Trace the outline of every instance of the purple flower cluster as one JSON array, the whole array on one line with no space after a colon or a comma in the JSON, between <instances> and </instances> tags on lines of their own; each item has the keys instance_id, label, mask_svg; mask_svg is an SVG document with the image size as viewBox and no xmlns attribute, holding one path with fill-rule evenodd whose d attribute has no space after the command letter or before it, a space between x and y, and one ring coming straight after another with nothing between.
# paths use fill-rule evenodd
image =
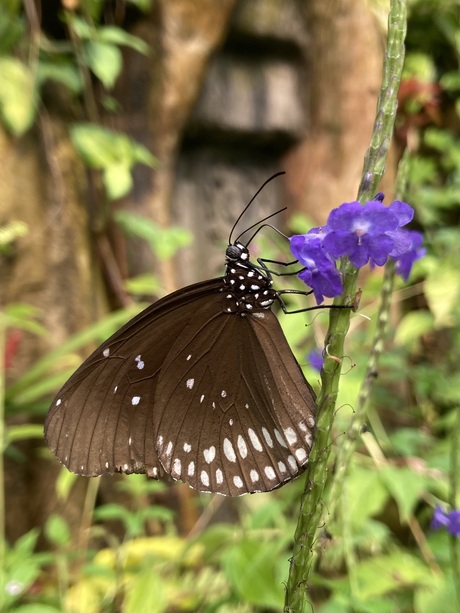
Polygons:
<instances>
[{"instance_id":1,"label":"purple flower cluster","mask_svg":"<svg viewBox=\"0 0 460 613\"><path fill-rule=\"evenodd\" d=\"M431 528L434 529L445 528L448 532L457 537L460 537L460 510L455 510L448 512L444 511L441 506L437 506L434 512L431 524Z\"/></svg>"},{"instance_id":2,"label":"purple flower cluster","mask_svg":"<svg viewBox=\"0 0 460 613\"><path fill-rule=\"evenodd\" d=\"M383 194L378 193L374 200L367 202L364 206L357 202L345 203L331 211L326 226L314 228L304 235L295 235L290 238L291 252L304 267L299 276L313 291L318 305L323 302L324 297L334 297L342 294L342 282L341 275L336 265L336 259L346 255L355 267L359 268L368 263L372 266L383 266L391 257L396 263L396 270L406 281L415 260L424 255L425 251L422 247L422 234L402 228L413 219L414 210L405 202L395 201L387 207L382 203Z\"/></svg>"}]
</instances>

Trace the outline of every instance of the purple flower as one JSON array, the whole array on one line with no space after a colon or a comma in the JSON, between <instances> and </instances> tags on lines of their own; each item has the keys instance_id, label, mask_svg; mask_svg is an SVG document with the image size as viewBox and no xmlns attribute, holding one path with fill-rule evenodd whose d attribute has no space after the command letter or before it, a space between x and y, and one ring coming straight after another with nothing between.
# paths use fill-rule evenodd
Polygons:
<instances>
[{"instance_id":1,"label":"purple flower","mask_svg":"<svg viewBox=\"0 0 460 613\"><path fill-rule=\"evenodd\" d=\"M407 203L400 201L393 201L388 208L391 212L395 214L398 220L398 227L401 227L413 220L414 214L414 210Z\"/></svg>"},{"instance_id":2,"label":"purple flower","mask_svg":"<svg viewBox=\"0 0 460 613\"><path fill-rule=\"evenodd\" d=\"M291 251L296 259L306 268L298 276L303 281L312 288L317 304L321 304L325 296L330 297L339 296L342 292L342 286L341 275L337 268L334 260L325 250L323 246L325 235L321 228L314 228L305 235L295 235L290 238L290 245Z\"/></svg>"},{"instance_id":3,"label":"purple flower","mask_svg":"<svg viewBox=\"0 0 460 613\"><path fill-rule=\"evenodd\" d=\"M381 266L385 263L394 246L394 239L386 233L396 230L400 225L398 217L399 210L396 206L394 211L384 205L378 200L368 201L364 206L356 202L345 203L331 211L326 228L327 232L324 238L324 249L335 258L347 255L354 266L358 268L364 266L369 260L374 264ZM403 214L401 210L401 219Z\"/></svg>"},{"instance_id":4,"label":"purple flower","mask_svg":"<svg viewBox=\"0 0 460 613\"><path fill-rule=\"evenodd\" d=\"M455 510L448 512L444 511L440 506L437 506L434 512L431 524L431 529L438 529L443 527L451 534L457 537L460 537L460 510Z\"/></svg>"},{"instance_id":5,"label":"purple flower","mask_svg":"<svg viewBox=\"0 0 460 613\"><path fill-rule=\"evenodd\" d=\"M371 267L384 265L390 256L396 263L396 272L407 280L414 262L425 254L425 250L422 246L422 234L402 228L413 219L414 211L407 203L398 200L393 202L387 207L382 204L384 194L379 192L372 201L362 205L358 202L345 203L330 212L327 225L321 228L314 228L305 235L298 235L291 237L291 251L305 268L298 276L312 289L318 305L322 303L325 296L334 297L342 294L342 283L341 274L336 265L336 259L342 256L348 256L350 262L358 269L369 262Z\"/></svg>"},{"instance_id":6,"label":"purple flower","mask_svg":"<svg viewBox=\"0 0 460 613\"><path fill-rule=\"evenodd\" d=\"M307 360L312 368L320 372L323 366L324 360L323 354L319 348L314 348L309 352L307 356Z\"/></svg>"},{"instance_id":7,"label":"purple flower","mask_svg":"<svg viewBox=\"0 0 460 613\"><path fill-rule=\"evenodd\" d=\"M396 261L396 273L401 275L404 281L407 281L411 271L413 263L425 255L426 249L422 247L423 237L421 233L417 231L408 231L401 230L400 233L404 233L405 235L402 241L395 240L395 252L403 243L408 244L407 248L402 252L390 253L390 256Z\"/></svg>"}]
</instances>

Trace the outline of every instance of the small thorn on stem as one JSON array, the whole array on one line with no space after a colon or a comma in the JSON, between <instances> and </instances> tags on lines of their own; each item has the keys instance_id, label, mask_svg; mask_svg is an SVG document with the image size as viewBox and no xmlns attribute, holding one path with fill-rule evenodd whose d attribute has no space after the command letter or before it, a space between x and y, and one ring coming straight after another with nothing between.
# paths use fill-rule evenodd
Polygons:
<instances>
[{"instance_id":1,"label":"small thorn on stem","mask_svg":"<svg viewBox=\"0 0 460 613\"><path fill-rule=\"evenodd\" d=\"M331 355L329 352L329 346L328 344L325 348L325 352L328 358L329 358L335 361L340 364L342 361L342 359L336 356Z\"/></svg>"}]
</instances>

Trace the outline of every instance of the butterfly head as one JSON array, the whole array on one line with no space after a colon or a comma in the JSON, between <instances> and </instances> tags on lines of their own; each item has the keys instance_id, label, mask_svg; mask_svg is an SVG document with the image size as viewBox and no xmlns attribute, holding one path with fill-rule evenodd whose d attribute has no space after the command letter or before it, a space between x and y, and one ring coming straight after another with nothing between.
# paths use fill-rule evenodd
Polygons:
<instances>
[{"instance_id":1,"label":"butterfly head","mask_svg":"<svg viewBox=\"0 0 460 613\"><path fill-rule=\"evenodd\" d=\"M226 259L227 263L235 263L240 261L247 262L249 259L249 252L246 246L238 241L233 244L228 245L226 252Z\"/></svg>"}]
</instances>

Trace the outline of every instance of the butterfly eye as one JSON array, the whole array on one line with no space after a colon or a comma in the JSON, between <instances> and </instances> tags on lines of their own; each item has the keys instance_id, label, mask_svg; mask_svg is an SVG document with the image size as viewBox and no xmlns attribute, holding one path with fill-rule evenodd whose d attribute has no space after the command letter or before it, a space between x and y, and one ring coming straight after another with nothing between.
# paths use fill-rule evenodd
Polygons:
<instances>
[{"instance_id":1,"label":"butterfly eye","mask_svg":"<svg viewBox=\"0 0 460 613\"><path fill-rule=\"evenodd\" d=\"M226 250L226 257L228 261L232 261L234 262L238 261L241 257L242 253L244 253L244 246L237 243L238 244L233 244L228 246Z\"/></svg>"}]
</instances>

